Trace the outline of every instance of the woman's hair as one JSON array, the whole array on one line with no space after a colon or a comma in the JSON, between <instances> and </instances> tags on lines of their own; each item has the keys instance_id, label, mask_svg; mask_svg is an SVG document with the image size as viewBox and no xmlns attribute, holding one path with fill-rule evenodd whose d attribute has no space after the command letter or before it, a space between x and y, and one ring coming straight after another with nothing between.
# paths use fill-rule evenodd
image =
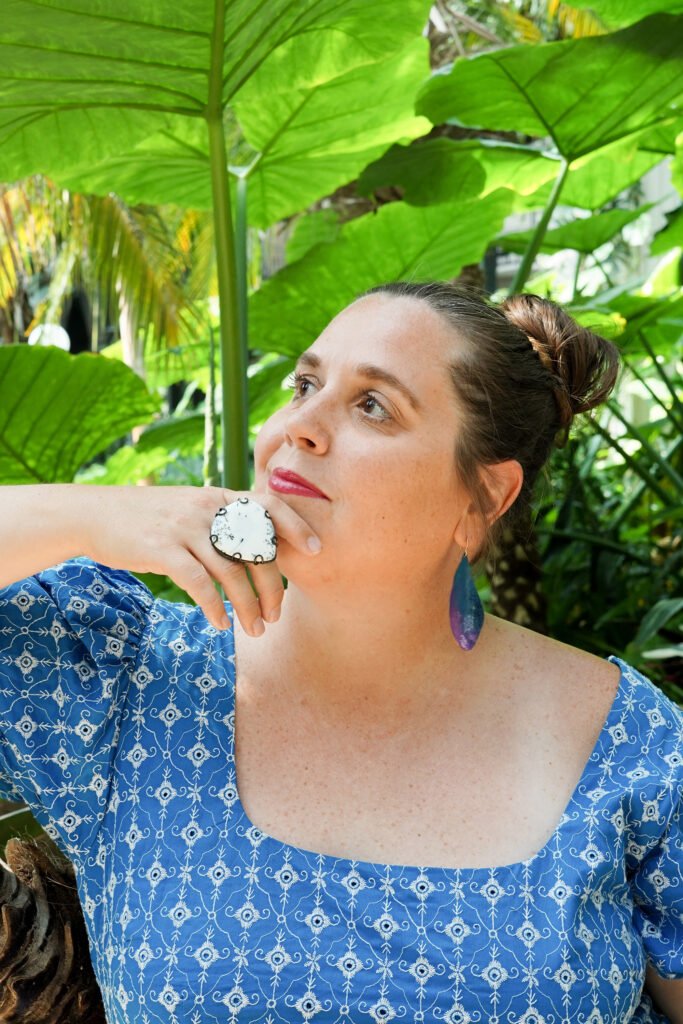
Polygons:
<instances>
[{"instance_id":1,"label":"woman's hair","mask_svg":"<svg viewBox=\"0 0 683 1024\"><path fill-rule=\"evenodd\" d=\"M486 527L485 540L471 560L479 560L494 551L497 538L506 527L518 530L529 525L532 491L537 477L554 447L564 447L574 414L588 411L605 400L615 385L620 355L615 344L579 325L559 305L534 295L516 295L495 306L450 284L438 282L421 283L394 282L372 288L358 298L377 293L419 299L427 303L454 331L460 341L449 364L451 383L464 418L454 442L455 467ZM494 523L490 523L491 501L486 485L486 467L512 459L519 461L525 477L516 502Z\"/></svg>"},{"instance_id":2,"label":"woman's hair","mask_svg":"<svg viewBox=\"0 0 683 1024\"><path fill-rule=\"evenodd\" d=\"M0 862L0 1024L107 1024L100 991L92 967L84 918L78 897L73 866L46 836L35 840L10 839L6 844L5 857L11 871Z\"/></svg>"}]
</instances>

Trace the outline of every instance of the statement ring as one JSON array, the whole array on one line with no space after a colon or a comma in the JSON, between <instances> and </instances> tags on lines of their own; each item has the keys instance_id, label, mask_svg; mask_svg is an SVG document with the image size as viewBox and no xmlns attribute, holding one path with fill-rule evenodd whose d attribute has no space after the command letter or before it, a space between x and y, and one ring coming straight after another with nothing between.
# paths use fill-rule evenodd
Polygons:
<instances>
[{"instance_id":1,"label":"statement ring","mask_svg":"<svg viewBox=\"0 0 683 1024\"><path fill-rule=\"evenodd\" d=\"M224 557L233 561L254 564L262 564L274 561L276 557L278 540L270 514L261 504L247 497L241 497L218 510L211 525L210 540L216 551Z\"/></svg>"}]
</instances>

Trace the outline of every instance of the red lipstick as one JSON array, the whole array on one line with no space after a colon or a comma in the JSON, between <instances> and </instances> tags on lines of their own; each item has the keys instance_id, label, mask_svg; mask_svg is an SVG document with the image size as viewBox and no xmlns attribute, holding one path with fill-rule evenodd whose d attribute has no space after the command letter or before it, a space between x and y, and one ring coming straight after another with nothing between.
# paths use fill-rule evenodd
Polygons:
<instances>
[{"instance_id":1,"label":"red lipstick","mask_svg":"<svg viewBox=\"0 0 683 1024\"><path fill-rule=\"evenodd\" d=\"M283 467L276 467L270 477L268 482L270 487L276 491L310 497L323 498L329 500L325 494L312 484L294 472Z\"/></svg>"}]
</instances>

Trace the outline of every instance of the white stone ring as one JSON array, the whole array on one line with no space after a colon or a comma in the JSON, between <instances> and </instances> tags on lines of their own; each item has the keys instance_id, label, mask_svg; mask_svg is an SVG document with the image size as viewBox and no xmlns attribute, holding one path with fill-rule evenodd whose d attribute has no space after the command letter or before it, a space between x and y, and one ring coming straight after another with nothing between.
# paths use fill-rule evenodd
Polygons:
<instances>
[{"instance_id":1,"label":"white stone ring","mask_svg":"<svg viewBox=\"0 0 683 1024\"><path fill-rule=\"evenodd\" d=\"M271 517L268 511L256 501L246 497L241 497L219 509L213 520L210 532L210 539L213 546L222 556L234 561L255 564L262 564L274 561L276 557L278 540Z\"/></svg>"}]
</instances>

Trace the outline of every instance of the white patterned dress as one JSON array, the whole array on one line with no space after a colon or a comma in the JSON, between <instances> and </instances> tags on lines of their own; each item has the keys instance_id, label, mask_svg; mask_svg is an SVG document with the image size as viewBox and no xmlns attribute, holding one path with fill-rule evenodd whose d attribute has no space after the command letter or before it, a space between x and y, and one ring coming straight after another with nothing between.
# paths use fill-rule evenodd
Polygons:
<instances>
[{"instance_id":1,"label":"white patterned dress","mask_svg":"<svg viewBox=\"0 0 683 1024\"><path fill-rule=\"evenodd\" d=\"M202 1022L353 1024L386 1022L468 1024L666 1024L642 989L647 960L666 978L683 978L683 712L643 675L612 656L623 672L614 703L565 812L547 844L530 859L507 866L453 869L385 864L335 858L290 846L263 833L244 814L236 784L233 738L235 676L233 631L216 632L198 607L158 600L130 573L75 558L0 591L0 797L23 800L75 865L95 969L110 1024L198 1024Z\"/></svg>"}]
</instances>

